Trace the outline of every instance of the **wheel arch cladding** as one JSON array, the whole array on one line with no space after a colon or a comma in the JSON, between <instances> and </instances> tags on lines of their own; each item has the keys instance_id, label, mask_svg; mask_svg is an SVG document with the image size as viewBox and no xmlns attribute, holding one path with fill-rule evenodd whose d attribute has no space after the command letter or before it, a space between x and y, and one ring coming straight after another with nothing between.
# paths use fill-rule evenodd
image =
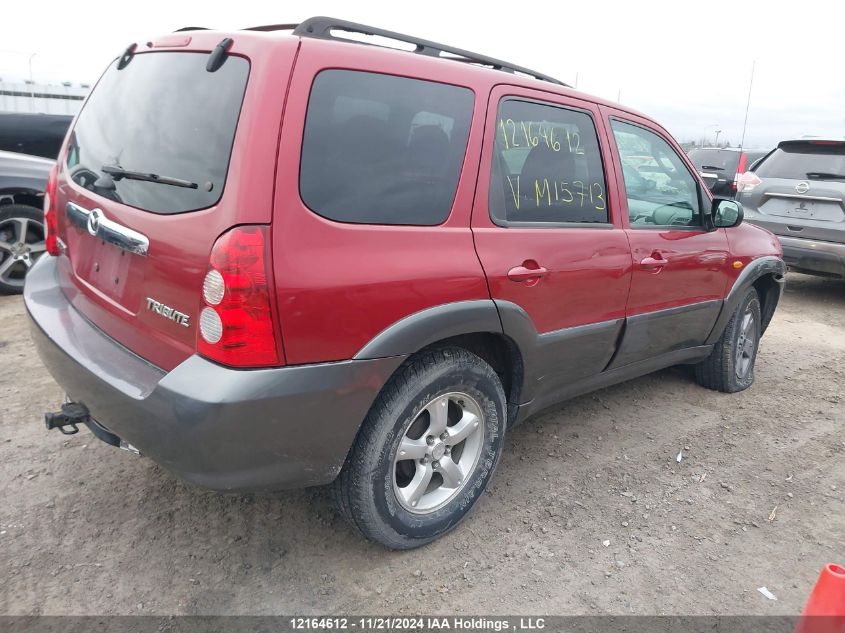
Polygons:
<instances>
[{"instance_id":1,"label":"wheel arch cladding","mask_svg":"<svg viewBox=\"0 0 845 633\"><path fill-rule=\"evenodd\" d=\"M523 386L525 372L523 356L517 344L507 336L500 333L476 332L443 339L430 345L422 351L447 347L458 347L466 350L478 356L493 368L500 380L505 394L508 407L508 424L510 425L515 419Z\"/></svg>"},{"instance_id":2,"label":"wheel arch cladding","mask_svg":"<svg viewBox=\"0 0 845 633\"><path fill-rule=\"evenodd\" d=\"M761 304L761 337L765 332L772 319L785 284L785 279L783 275L768 274L764 274L756 280L753 285L757 291Z\"/></svg>"},{"instance_id":3,"label":"wheel arch cladding","mask_svg":"<svg viewBox=\"0 0 845 633\"><path fill-rule=\"evenodd\" d=\"M761 317L762 321L761 334L764 333L773 315L784 286L786 269L786 265L780 257L772 256L764 256L750 262L742 271L727 294L716 322L706 342L708 344L716 344L737 306L745 296L749 289L754 288L758 293L761 304Z\"/></svg>"},{"instance_id":4,"label":"wheel arch cladding","mask_svg":"<svg viewBox=\"0 0 845 633\"><path fill-rule=\"evenodd\" d=\"M455 302L432 307L412 314L393 324L378 334L355 355L354 359L366 359L390 356L411 356L425 350L453 346L465 349L479 356L493 368L499 376L507 397L510 419L515 413L523 385L524 373L523 355L518 344L503 333L500 317L495 303L490 299Z\"/></svg>"}]
</instances>

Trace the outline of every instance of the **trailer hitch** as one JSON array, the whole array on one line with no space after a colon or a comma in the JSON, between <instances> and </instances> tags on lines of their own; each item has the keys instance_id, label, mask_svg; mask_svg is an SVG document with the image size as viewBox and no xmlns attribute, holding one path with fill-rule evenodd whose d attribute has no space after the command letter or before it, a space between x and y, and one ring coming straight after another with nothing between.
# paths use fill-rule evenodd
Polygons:
<instances>
[{"instance_id":1,"label":"trailer hitch","mask_svg":"<svg viewBox=\"0 0 845 633\"><path fill-rule=\"evenodd\" d=\"M73 402L67 402L61 405L61 411L45 413L45 423L48 430L58 428L60 432L66 435L76 434L79 430L78 425L90 423L90 414L87 408L84 404ZM69 427L68 431L65 427Z\"/></svg>"}]
</instances>

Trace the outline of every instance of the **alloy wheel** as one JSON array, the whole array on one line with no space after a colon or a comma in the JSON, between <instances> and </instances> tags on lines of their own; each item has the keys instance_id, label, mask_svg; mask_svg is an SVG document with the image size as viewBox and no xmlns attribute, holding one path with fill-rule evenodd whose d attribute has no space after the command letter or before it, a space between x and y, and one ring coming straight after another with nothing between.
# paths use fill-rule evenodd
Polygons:
<instances>
[{"instance_id":1,"label":"alloy wheel","mask_svg":"<svg viewBox=\"0 0 845 633\"><path fill-rule=\"evenodd\" d=\"M482 452L484 433L484 415L478 403L466 393L452 392L438 396L426 404L406 429L395 454L392 474L394 490L399 504L411 513L427 514L445 506L460 493L474 470Z\"/></svg>"},{"instance_id":2,"label":"alloy wheel","mask_svg":"<svg viewBox=\"0 0 845 633\"><path fill-rule=\"evenodd\" d=\"M42 223L25 217L14 217L0 223L0 282L15 287L22 287L26 273L34 263L46 250L44 227Z\"/></svg>"},{"instance_id":3,"label":"alloy wheel","mask_svg":"<svg viewBox=\"0 0 845 633\"><path fill-rule=\"evenodd\" d=\"M743 315L740 325L735 355L735 371L737 379L742 379L746 378L751 369L754 357L757 339L757 325L751 310L747 309Z\"/></svg>"}]
</instances>

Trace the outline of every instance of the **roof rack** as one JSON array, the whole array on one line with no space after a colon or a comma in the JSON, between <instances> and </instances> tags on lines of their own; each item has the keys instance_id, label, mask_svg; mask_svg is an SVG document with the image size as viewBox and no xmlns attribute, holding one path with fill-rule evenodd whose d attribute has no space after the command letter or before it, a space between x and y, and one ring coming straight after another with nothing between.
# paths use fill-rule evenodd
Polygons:
<instances>
[{"instance_id":1,"label":"roof rack","mask_svg":"<svg viewBox=\"0 0 845 633\"><path fill-rule=\"evenodd\" d=\"M297 25L285 24L253 27L245 30L261 31L292 30L294 36L341 41L362 44L367 42L336 36L333 31L341 31L381 37L415 45L414 53L435 57L442 57L443 52L448 55L442 58L469 63L478 64L509 73L518 73L559 85L570 87L568 84L544 74L507 62L468 51L411 36L348 21L322 16L310 18Z\"/></svg>"}]
</instances>

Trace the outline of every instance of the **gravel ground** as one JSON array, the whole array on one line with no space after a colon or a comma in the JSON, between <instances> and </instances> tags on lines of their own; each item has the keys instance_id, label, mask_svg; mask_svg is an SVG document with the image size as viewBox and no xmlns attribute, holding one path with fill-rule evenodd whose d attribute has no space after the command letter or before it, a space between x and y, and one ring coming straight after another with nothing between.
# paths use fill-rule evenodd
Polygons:
<instances>
[{"instance_id":1,"label":"gravel ground","mask_svg":"<svg viewBox=\"0 0 845 633\"><path fill-rule=\"evenodd\" d=\"M30 343L20 298L0 297L0 395L4 404L0 418L0 614L209 614L410 613L571 614L798 614L823 563L845 560L845 283L790 274L785 297L762 344L754 387L740 394L726 395L698 388L681 368L668 370L576 399L528 421L510 434L498 473L472 516L450 535L421 550L396 554L362 541L333 513L325 493L317 489L267 495L222 495L182 484L151 462L102 444L86 431L69 438L43 430L42 411L56 409L62 394L41 365ZM772 602L756 590L764 585L779 599Z\"/></svg>"}]
</instances>

